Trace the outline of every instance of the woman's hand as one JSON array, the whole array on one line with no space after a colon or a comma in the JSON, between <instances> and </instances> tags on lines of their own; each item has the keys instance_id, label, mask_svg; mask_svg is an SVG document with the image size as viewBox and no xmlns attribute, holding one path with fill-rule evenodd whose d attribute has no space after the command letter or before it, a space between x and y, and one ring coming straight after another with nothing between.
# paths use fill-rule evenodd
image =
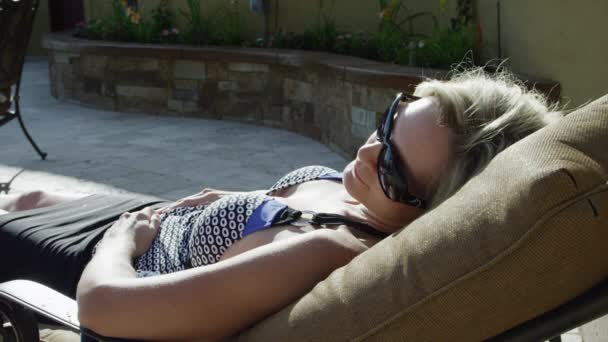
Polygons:
<instances>
[{"instance_id":1,"label":"woman's hand","mask_svg":"<svg viewBox=\"0 0 608 342\"><path fill-rule=\"evenodd\" d=\"M167 212L176 208L185 207L194 207L200 205L206 205L210 204L219 199L223 197L235 193L233 192L220 190L208 188L205 188L200 192L194 195L189 196L181 199L168 206L156 210L156 214L161 214Z\"/></svg>"},{"instance_id":2,"label":"woman's hand","mask_svg":"<svg viewBox=\"0 0 608 342\"><path fill-rule=\"evenodd\" d=\"M139 257L147 251L158 232L160 224L159 214L154 213L153 209L147 207L140 211L129 213L124 213L116 223L108 230L104 236L104 240L109 241L117 241L114 239L118 239L128 243L132 257Z\"/></svg>"}]
</instances>

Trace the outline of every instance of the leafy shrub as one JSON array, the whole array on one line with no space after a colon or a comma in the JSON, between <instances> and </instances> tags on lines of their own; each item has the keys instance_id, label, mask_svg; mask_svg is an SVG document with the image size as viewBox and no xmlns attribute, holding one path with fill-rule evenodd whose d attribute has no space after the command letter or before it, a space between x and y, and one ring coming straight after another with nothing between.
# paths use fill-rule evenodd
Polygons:
<instances>
[{"instance_id":1,"label":"leafy shrub","mask_svg":"<svg viewBox=\"0 0 608 342\"><path fill-rule=\"evenodd\" d=\"M467 55L476 52L476 27L470 24L469 25L457 27L456 29L447 29L439 31L430 38L422 41L416 53L416 58L419 66L438 68L450 68L452 64L461 62Z\"/></svg>"},{"instance_id":2,"label":"leafy shrub","mask_svg":"<svg viewBox=\"0 0 608 342\"><path fill-rule=\"evenodd\" d=\"M111 5L111 15L96 20L92 20L83 28L77 33L90 39L95 39L121 41L132 41L145 43L155 40L154 34L155 32L153 25L143 20L139 11L136 7L132 7L127 1L121 0L112 0Z\"/></svg>"},{"instance_id":3,"label":"leafy shrub","mask_svg":"<svg viewBox=\"0 0 608 342\"><path fill-rule=\"evenodd\" d=\"M268 36L269 42L262 38L252 41L247 39L242 16L239 12L238 0L226 2L213 13L208 13L206 17L201 8L201 0L187 0L187 10L178 11L184 19L185 24L181 31L175 25L176 14L169 6L170 0L161 0L158 6L152 10L149 20L142 17L135 0L111 0L111 13L99 19L89 21L86 25L79 25L76 35L92 39L123 41L174 43L251 46L328 51L393 63L432 67L449 68L451 64L460 62L472 52L474 57L479 48L477 38L476 26L472 19L471 0L458 0L458 12L448 28L440 28L437 17L433 13L423 12L412 13L406 7L403 0L378 0L380 10L378 32L371 34L362 32L350 33L341 31L332 15L335 0L331 0L331 7L326 8L323 0L318 0L318 18L313 26L301 33L286 32L281 29ZM433 23L434 32L429 36L416 32L416 22L424 18L430 18ZM440 14L445 10L447 0L439 0Z\"/></svg>"},{"instance_id":4,"label":"leafy shrub","mask_svg":"<svg viewBox=\"0 0 608 342\"><path fill-rule=\"evenodd\" d=\"M209 22L203 17L201 10L200 0L187 0L188 12L180 11L180 14L185 18L186 26L181 40L185 43L195 45L201 45L208 44L211 39L211 31Z\"/></svg>"},{"instance_id":5,"label":"leafy shrub","mask_svg":"<svg viewBox=\"0 0 608 342\"><path fill-rule=\"evenodd\" d=\"M238 0L232 0L229 2L224 4L220 9L219 13L213 17L216 17L213 27L212 36L213 42L217 44L236 45L241 45L246 41L246 37L242 18L239 12L238 5L239 5Z\"/></svg>"},{"instance_id":6,"label":"leafy shrub","mask_svg":"<svg viewBox=\"0 0 608 342\"><path fill-rule=\"evenodd\" d=\"M178 37L179 31L176 27L175 22L175 12L169 8L169 0L161 0L158 6L152 10L151 15L152 13L152 36L157 38L155 40L168 43L176 42Z\"/></svg>"}]
</instances>

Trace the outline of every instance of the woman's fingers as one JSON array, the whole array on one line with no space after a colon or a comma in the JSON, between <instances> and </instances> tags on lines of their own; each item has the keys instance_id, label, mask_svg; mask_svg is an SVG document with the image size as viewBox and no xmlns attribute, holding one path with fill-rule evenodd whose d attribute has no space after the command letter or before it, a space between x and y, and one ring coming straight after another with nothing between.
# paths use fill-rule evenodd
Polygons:
<instances>
[{"instance_id":1,"label":"woman's fingers","mask_svg":"<svg viewBox=\"0 0 608 342\"><path fill-rule=\"evenodd\" d=\"M216 190L211 188L204 188L198 193L202 195L210 192L214 192L218 190Z\"/></svg>"},{"instance_id":2,"label":"woman's fingers","mask_svg":"<svg viewBox=\"0 0 608 342\"><path fill-rule=\"evenodd\" d=\"M155 213L155 214L152 215L150 223L150 226L154 228L154 229L158 229L160 226L160 215L159 215Z\"/></svg>"},{"instance_id":3,"label":"woman's fingers","mask_svg":"<svg viewBox=\"0 0 608 342\"><path fill-rule=\"evenodd\" d=\"M164 212L174 209L184 207L194 207L200 205L206 205L212 203L222 197L224 193L208 189L204 189L207 191L203 193L202 192L197 195L188 197L176 202L173 204L165 208Z\"/></svg>"},{"instance_id":4,"label":"woman's fingers","mask_svg":"<svg viewBox=\"0 0 608 342\"><path fill-rule=\"evenodd\" d=\"M155 212L158 214L162 214L170 211L177 208L186 207L194 207L200 205L206 205L212 203L217 200L228 194L229 192L217 190L209 188L204 188L202 191L195 195L184 198L177 201L172 204L156 210Z\"/></svg>"}]
</instances>

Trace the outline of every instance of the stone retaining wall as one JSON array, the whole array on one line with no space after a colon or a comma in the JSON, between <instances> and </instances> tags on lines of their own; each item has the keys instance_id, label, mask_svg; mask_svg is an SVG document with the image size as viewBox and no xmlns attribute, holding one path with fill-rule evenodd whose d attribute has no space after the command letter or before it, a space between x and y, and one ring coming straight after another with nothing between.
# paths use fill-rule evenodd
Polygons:
<instances>
[{"instance_id":1,"label":"stone retaining wall","mask_svg":"<svg viewBox=\"0 0 608 342\"><path fill-rule=\"evenodd\" d=\"M57 98L112 111L139 112L243 121L287 129L316 139L347 158L353 157L357 149L375 128L383 112L399 91L410 91L425 77L445 77L445 72L384 64L356 58L322 53L284 50L171 46L160 46L125 43L94 42L73 38L68 34L51 34L45 38L45 46L50 49L51 94ZM559 96L559 87L550 82L536 83L542 89L553 89L552 96Z\"/></svg>"}]
</instances>

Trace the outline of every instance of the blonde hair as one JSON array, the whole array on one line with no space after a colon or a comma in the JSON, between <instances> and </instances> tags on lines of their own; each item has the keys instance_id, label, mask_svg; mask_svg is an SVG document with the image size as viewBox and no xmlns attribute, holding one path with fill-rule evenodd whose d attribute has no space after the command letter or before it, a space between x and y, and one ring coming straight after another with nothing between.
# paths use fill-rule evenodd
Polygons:
<instances>
[{"instance_id":1,"label":"blonde hair","mask_svg":"<svg viewBox=\"0 0 608 342\"><path fill-rule=\"evenodd\" d=\"M449 166L440 175L434 192L429 201L433 208L456 192L466 182L484 169L491 159L512 144L550 123L562 117L562 112L556 110L557 105L549 105L547 99L537 91L529 90L508 71L500 71L494 74L488 74L481 67L457 73L447 81L427 80L416 86L415 96L433 96L438 100L441 110L439 124L453 128L455 135L454 157Z\"/></svg>"}]
</instances>

